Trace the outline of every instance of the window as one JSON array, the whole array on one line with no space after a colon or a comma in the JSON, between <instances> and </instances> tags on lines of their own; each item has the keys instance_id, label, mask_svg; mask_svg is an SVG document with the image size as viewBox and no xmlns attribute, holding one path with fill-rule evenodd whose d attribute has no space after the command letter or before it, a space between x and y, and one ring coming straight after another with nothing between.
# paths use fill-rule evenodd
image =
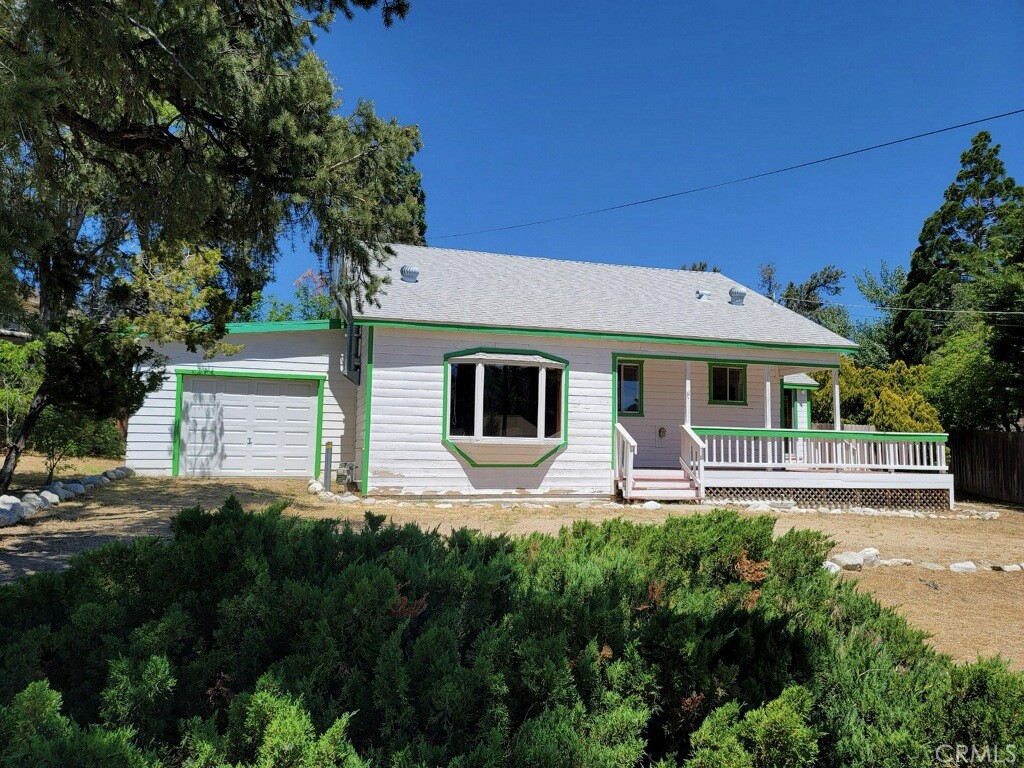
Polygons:
<instances>
[{"instance_id":1,"label":"window","mask_svg":"<svg viewBox=\"0 0 1024 768\"><path fill-rule=\"evenodd\" d=\"M709 371L710 385L709 404L739 405L746 405L746 366L731 366L709 365Z\"/></svg>"},{"instance_id":2,"label":"window","mask_svg":"<svg viewBox=\"0 0 1024 768\"><path fill-rule=\"evenodd\" d=\"M496 360L490 354L450 362L447 437L503 438L514 439L562 439L564 410L564 370L562 366L545 362L539 356L525 355L520 359Z\"/></svg>"},{"instance_id":3,"label":"window","mask_svg":"<svg viewBox=\"0 0 1024 768\"><path fill-rule=\"evenodd\" d=\"M618 367L618 414L624 416L643 416L642 390L642 362L619 362Z\"/></svg>"}]
</instances>

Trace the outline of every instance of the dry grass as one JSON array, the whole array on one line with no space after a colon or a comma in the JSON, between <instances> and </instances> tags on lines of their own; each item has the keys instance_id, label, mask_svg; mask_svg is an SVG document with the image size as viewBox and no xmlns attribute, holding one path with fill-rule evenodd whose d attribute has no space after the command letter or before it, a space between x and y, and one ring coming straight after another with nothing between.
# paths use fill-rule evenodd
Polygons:
<instances>
[{"instance_id":1,"label":"dry grass","mask_svg":"<svg viewBox=\"0 0 1024 768\"><path fill-rule=\"evenodd\" d=\"M288 513L306 517L347 519L360 525L365 510L389 516L397 523L413 523L445 532L465 526L493 533L555 532L578 518L599 521L616 517L655 524L670 514L694 514L698 508L668 505L659 510L578 508L570 504L544 508L454 505L446 510L431 505L400 507L394 502L344 505L330 504L306 493L305 481L269 479L201 480L138 477L103 487L74 502L66 502L47 517L0 530L0 583L28 574L63 569L74 555L111 541L121 541L145 535L167 536L170 518L181 508L198 504L212 509L233 493L246 508L257 509L275 501L289 501ZM857 575L859 586L884 603L896 607L909 621L931 633L934 647L964 661L999 652L1024 670L1024 637L1019 630L1020 615L1024 615L1024 573L983 572L970 575L928 571L916 566L875 568ZM1024 509L978 504L968 505L998 509L1002 516L996 521L887 518L846 515L781 515L775 526L776 535L793 528L817 529L832 537L838 550L878 547L884 557L903 557L945 564L967 559L1000 562L1024 562ZM30 488L41 482L42 461L29 455L20 466L19 485ZM118 463L89 460L80 462L64 473L65 477L95 473Z\"/></svg>"}]
</instances>

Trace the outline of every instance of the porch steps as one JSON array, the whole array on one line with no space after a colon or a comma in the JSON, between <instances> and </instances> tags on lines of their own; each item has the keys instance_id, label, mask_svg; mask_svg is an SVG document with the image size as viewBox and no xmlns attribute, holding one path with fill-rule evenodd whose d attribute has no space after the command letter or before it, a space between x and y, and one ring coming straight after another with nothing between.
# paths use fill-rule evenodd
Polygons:
<instances>
[{"instance_id":1,"label":"porch steps","mask_svg":"<svg viewBox=\"0 0 1024 768\"><path fill-rule=\"evenodd\" d=\"M686 473L680 470L662 470L644 469L633 471L633 487L628 494L625 490L625 478L620 478L617 485L625 497L631 500L694 501L700 499L696 486Z\"/></svg>"}]
</instances>

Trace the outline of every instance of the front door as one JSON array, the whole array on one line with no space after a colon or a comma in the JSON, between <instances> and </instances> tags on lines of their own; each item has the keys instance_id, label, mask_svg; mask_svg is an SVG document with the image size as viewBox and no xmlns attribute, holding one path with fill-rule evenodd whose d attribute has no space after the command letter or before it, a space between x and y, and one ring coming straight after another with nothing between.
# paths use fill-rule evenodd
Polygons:
<instances>
[{"instance_id":1,"label":"front door","mask_svg":"<svg viewBox=\"0 0 1024 768\"><path fill-rule=\"evenodd\" d=\"M796 390L787 388L782 390L782 399L780 419L780 424L783 429L791 429L796 428Z\"/></svg>"}]
</instances>

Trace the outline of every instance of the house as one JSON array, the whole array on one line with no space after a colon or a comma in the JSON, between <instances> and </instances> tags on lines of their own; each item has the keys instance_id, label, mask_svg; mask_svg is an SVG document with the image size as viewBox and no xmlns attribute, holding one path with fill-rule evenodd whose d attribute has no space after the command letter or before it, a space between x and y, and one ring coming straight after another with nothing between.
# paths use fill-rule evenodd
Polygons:
<instances>
[{"instance_id":1,"label":"house","mask_svg":"<svg viewBox=\"0 0 1024 768\"><path fill-rule=\"evenodd\" d=\"M162 350L170 357L166 382L128 423L128 464L141 473L181 476L240 475L321 476L326 443L332 443L333 468L368 495L467 496L607 496L618 492L628 499L793 499L806 506L838 505L944 507L952 504L952 476L946 472L945 434L870 433L842 431L837 372L840 356L857 348L851 342L716 273L624 266L396 245L391 285L348 326L336 321L234 324L229 341L245 345L239 354L207 361L178 347ZM811 429L809 394L820 385L812 372L825 372L835 405L833 430Z\"/></svg>"}]
</instances>

